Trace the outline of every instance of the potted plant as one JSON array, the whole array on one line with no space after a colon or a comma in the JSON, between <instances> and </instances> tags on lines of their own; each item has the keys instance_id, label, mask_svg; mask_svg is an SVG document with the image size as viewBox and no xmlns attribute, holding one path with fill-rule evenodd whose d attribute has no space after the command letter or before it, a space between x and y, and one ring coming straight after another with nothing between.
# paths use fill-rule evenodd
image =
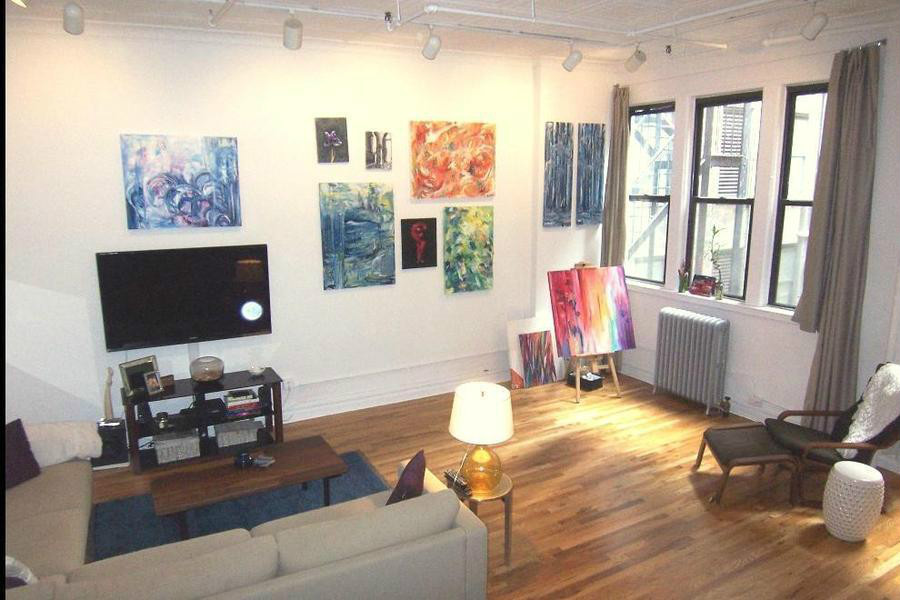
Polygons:
<instances>
[{"instance_id":1,"label":"potted plant","mask_svg":"<svg viewBox=\"0 0 900 600\"><path fill-rule=\"evenodd\" d=\"M725 229L713 225L708 248L708 256L717 274L717 279L715 287L715 298L720 301L723 297L723 285L721 265L721 246L717 239L718 235Z\"/></svg>"}]
</instances>

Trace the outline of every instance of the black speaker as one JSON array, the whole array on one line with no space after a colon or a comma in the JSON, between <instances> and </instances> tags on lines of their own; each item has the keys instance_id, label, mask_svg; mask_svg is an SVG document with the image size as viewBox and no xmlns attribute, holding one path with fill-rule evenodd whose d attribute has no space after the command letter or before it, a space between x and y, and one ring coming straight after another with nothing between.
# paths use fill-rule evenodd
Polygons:
<instances>
[{"instance_id":1,"label":"black speaker","mask_svg":"<svg viewBox=\"0 0 900 600\"><path fill-rule=\"evenodd\" d=\"M92 467L97 468L102 468L116 466L126 466L129 462L126 427L124 419L111 419L98 421L98 433L102 442L102 453L100 457L91 459Z\"/></svg>"}]
</instances>

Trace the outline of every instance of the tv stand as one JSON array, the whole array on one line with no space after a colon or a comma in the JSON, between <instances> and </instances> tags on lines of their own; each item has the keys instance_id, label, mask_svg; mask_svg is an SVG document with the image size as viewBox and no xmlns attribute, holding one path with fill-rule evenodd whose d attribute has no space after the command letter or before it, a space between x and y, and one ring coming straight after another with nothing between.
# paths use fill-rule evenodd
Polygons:
<instances>
[{"instance_id":1,"label":"tv stand","mask_svg":"<svg viewBox=\"0 0 900 600\"><path fill-rule=\"evenodd\" d=\"M176 380L172 386L164 388L162 393L150 397L141 389L129 397L122 387L121 394L127 426L129 458L134 472L139 473L148 469L208 460L226 455L247 451L266 443L283 442L283 423L281 389L282 379L273 369L267 368L261 375L255 376L246 371L227 373L215 382L199 382L189 378ZM155 450L151 448L141 448L141 439L148 439L157 434L187 431L196 429L200 444L200 457L161 464L157 463ZM270 402L261 402L260 414L229 418L221 414L210 414L206 408L211 399L206 396L223 396L226 391L245 388L257 388L270 397ZM265 418L265 428L260 430L260 439L255 443L218 448L215 438L208 435L209 427L223 423L256 419L261 417ZM152 403L180 398L192 398L190 409L178 415L175 423L160 430L150 417Z\"/></svg>"}]
</instances>

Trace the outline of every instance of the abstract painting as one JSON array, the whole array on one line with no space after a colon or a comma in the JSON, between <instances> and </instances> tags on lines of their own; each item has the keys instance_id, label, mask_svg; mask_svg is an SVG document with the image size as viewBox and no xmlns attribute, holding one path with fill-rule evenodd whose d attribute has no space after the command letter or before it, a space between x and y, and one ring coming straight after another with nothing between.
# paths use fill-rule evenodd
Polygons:
<instances>
[{"instance_id":1,"label":"abstract painting","mask_svg":"<svg viewBox=\"0 0 900 600\"><path fill-rule=\"evenodd\" d=\"M573 178L573 127L572 123L556 122L546 122L545 127L544 172L543 225L547 227L562 227L571 225L571 198Z\"/></svg>"},{"instance_id":2,"label":"abstract painting","mask_svg":"<svg viewBox=\"0 0 900 600\"><path fill-rule=\"evenodd\" d=\"M495 125L482 123L428 122L415 122L411 123L411 155L412 197L420 199L431 198L461 198L494 196L495 135Z\"/></svg>"},{"instance_id":3,"label":"abstract painting","mask_svg":"<svg viewBox=\"0 0 900 600\"><path fill-rule=\"evenodd\" d=\"M600 268L594 267L549 272L548 276L557 350L560 357L567 358L580 354L604 354L636 347L630 305L623 267L617 266Z\"/></svg>"},{"instance_id":4,"label":"abstract painting","mask_svg":"<svg viewBox=\"0 0 900 600\"><path fill-rule=\"evenodd\" d=\"M605 136L605 125L596 123L578 123L578 166L576 180L576 225L602 224Z\"/></svg>"},{"instance_id":5,"label":"abstract painting","mask_svg":"<svg viewBox=\"0 0 900 600\"><path fill-rule=\"evenodd\" d=\"M382 183L321 183L319 187L324 281L324 290L395 284L394 221L393 191L390 185Z\"/></svg>"},{"instance_id":6,"label":"abstract painting","mask_svg":"<svg viewBox=\"0 0 900 600\"><path fill-rule=\"evenodd\" d=\"M493 207L489 206L479 207L445 207L444 212L444 277L445 293L449 294L491 289L493 284Z\"/></svg>"},{"instance_id":7,"label":"abstract painting","mask_svg":"<svg viewBox=\"0 0 900 600\"><path fill-rule=\"evenodd\" d=\"M389 132L365 131L365 149L366 169L391 170L392 166L392 138Z\"/></svg>"},{"instance_id":8,"label":"abstract painting","mask_svg":"<svg viewBox=\"0 0 900 600\"><path fill-rule=\"evenodd\" d=\"M179 137L163 135L135 135L127 134L120 137L128 229L145 229L187 227L232 227L241 225L237 139L229 137Z\"/></svg>"},{"instance_id":9,"label":"abstract painting","mask_svg":"<svg viewBox=\"0 0 900 600\"><path fill-rule=\"evenodd\" d=\"M349 156L347 126L346 118L315 118L315 125L318 163L344 163L349 162Z\"/></svg>"},{"instance_id":10,"label":"abstract painting","mask_svg":"<svg viewBox=\"0 0 900 600\"><path fill-rule=\"evenodd\" d=\"M424 218L422 219L401 219L401 243L402 269L408 269L430 267L437 267L437 253L436 234L437 220L433 218Z\"/></svg>"},{"instance_id":11,"label":"abstract painting","mask_svg":"<svg viewBox=\"0 0 900 600\"><path fill-rule=\"evenodd\" d=\"M544 331L519 334L519 341L523 364L523 387L527 388L554 382L556 378L555 362L553 353L551 331Z\"/></svg>"}]
</instances>

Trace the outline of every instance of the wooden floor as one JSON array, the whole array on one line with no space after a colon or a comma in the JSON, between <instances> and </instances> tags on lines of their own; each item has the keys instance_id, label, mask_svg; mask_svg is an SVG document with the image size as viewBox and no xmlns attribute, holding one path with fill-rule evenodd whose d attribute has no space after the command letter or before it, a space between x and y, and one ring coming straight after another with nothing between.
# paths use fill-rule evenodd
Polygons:
<instances>
[{"instance_id":1,"label":"wooden floor","mask_svg":"<svg viewBox=\"0 0 900 600\"><path fill-rule=\"evenodd\" d=\"M514 392L515 438L498 448L505 470L515 482L512 564L504 565L502 504L490 502L479 510L489 529L489 597L495 599L566 598L641 598L652 599L737 598L856 599L900 597L900 476L886 474L890 503L867 542L850 545L827 534L820 509L790 507L788 500L788 473L770 468L761 476L755 468L736 469L720 507L708 503L720 473L709 453L699 471L691 471L702 431L710 425L742 421L738 418L707 418L697 405L653 393L648 385L623 376L623 398L615 398L608 389L585 394L580 405L574 404L574 391L560 384ZM388 481L396 481L396 464L424 447L428 465L436 474L457 464L465 448L447 433L452 396L445 395L285 425L287 439L321 433L337 451L361 450ZM95 473L95 500L99 501L148 492L151 475L136 476L122 469ZM806 495L821 494L823 476L812 479Z\"/></svg>"}]
</instances>

